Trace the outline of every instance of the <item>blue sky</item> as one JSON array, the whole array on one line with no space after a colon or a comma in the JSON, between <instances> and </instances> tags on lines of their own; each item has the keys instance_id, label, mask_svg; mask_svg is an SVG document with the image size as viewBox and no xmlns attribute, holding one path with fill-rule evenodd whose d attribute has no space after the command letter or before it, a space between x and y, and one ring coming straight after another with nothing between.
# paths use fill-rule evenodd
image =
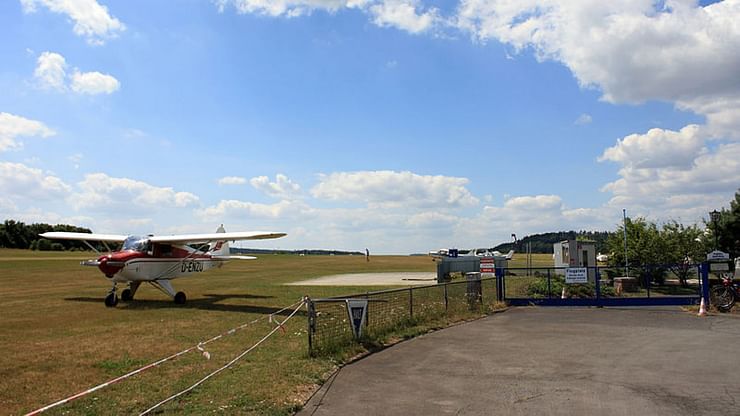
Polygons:
<instances>
[{"instance_id":1,"label":"blue sky","mask_svg":"<svg viewBox=\"0 0 740 416\"><path fill-rule=\"evenodd\" d=\"M551 1L291 0L156 1L24 0L0 2L0 215L28 222L73 223L101 232L162 234L212 231L222 222L228 230L275 230L289 233L285 239L260 243L263 247L365 249L381 253L408 253L443 247L493 246L516 235L571 229L614 230L623 210L657 221L700 222L709 210L728 205L740 182L740 1L710 3L633 1L578 3Z\"/></svg>"}]
</instances>

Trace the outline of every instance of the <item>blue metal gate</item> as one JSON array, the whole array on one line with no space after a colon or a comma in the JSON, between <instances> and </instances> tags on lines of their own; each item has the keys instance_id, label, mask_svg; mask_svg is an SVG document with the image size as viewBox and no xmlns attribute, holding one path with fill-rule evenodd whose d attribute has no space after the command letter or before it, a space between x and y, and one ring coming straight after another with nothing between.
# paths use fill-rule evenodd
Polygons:
<instances>
[{"instance_id":1,"label":"blue metal gate","mask_svg":"<svg viewBox=\"0 0 740 416\"><path fill-rule=\"evenodd\" d=\"M708 264L656 265L625 268L607 267L587 267L588 283L576 284L565 283L565 268L496 268L498 299L514 306L536 305L545 306L635 306L688 305L698 304L703 296L709 305Z\"/></svg>"}]
</instances>

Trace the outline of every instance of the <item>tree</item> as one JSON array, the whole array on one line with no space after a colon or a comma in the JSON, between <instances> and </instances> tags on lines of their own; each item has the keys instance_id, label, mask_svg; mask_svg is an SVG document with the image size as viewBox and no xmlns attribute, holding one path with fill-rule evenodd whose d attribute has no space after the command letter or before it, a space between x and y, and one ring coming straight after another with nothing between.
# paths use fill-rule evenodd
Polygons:
<instances>
[{"instance_id":1,"label":"tree","mask_svg":"<svg viewBox=\"0 0 740 416\"><path fill-rule=\"evenodd\" d=\"M718 248L720 250L729 253L732 258L740 257L740 188L735 194L734 200L730 202L730 209L722 208L719 220L716 224L712 221L706 222L707 228L712 231L712 236L716 235Z\"/></svg>"},{"instance_id":2,"label":"tree","mask_svg":"<svg viewBox=\"0 0 740 416\"><path fill-rule=\"evenodd\" d=\"M639 268L641 277L653 280L662 283L666 271L665 260L666 247L659 230L655 224L647 221L641 217L634 219L626 218L627 238L628 242L627 253L628 267L633 268ZM617 267L625 264L625 254L623 236L624 225L620 225L617 231L608 237L607 245L611 253L610 262Z\"/></svg>"},{"instance_id":3,"label":"tree","mask_svg":"<svg viewBox=\"0 0 740 416\"><path fill-rule=\"evenodd\" d=\"M629 267L636 267L640 269L640 275L659 284L663 283L666 272L670 270L679 278L681 284L686 285L689 276L695 264L702 261L709 250L709 243L704 236L704 232L697 225L685 226L675 221L670 221L659 227L654 223L646 221L644 218L626 219L628 247L627 252ZM608 238L608 246L612 255L610 260L612 265L619 268L625 263L623 232L623 225Z\"/></svg>"},{"instance_id":4,"label":"tree","mask_svg":"<svg viewBox=\"0 0 740 416\"><path fill-rule=\"evenodd\" d=\"M696 225L692 225L687 227L675 221L671 221L663 225L661 232L661 237L664 241L666 250L665 259L670 269L679 279L682 285L686 286L689 275L693 269L694 264L703 261L707 252L711 251L707 240L703 238L704 232Z\"/></svg>"}]
</instances>

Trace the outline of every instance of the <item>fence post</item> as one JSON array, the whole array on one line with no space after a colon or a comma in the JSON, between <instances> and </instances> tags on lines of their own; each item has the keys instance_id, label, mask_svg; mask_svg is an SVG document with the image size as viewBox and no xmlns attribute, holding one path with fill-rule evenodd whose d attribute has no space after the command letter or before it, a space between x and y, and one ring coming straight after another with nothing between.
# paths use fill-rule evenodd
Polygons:
<instances>
[{"instance_id":1,"label":"fence post","mask_svg":"<svg viewBox=\"0 0 740 416\"><path fill-rule=\"evenodd\" d=\"M552 296L551 295L551 269L548 268L547 271L547 282L548 298L549 300Z\"/></svg>"},{"instance_id":2,"label":"fence post","mask_svg":"<svg viewBox=\"0 0 740 416\"><path fill-rule=\"evenodd\" d=\"M598 266L596 266L595 269L595 291L597 303L600 301L601 295L601 284L600 271Z\"/></svg>"},{"instance_id":3,"label":"fence post","mask_svg":"<svg viewBox=\"0 0 740 416\"><path fill-rule=\"evenodd\" d=\"M447 315L448 311L448 284L446 283L444 283L444 300L445 312Z\"/></svg>"},{"instance_id":4,"label":"fence post","mask_svg":"<svg viewBox=\"0 0 740 416\"><path fill-rule=\"evenodd\" d=\"M409 311L410 319L413 319L413 290L410 286L409 291Z\"/></svg>"},{"instance_id":5,"label":"fence post","mask_svg":"<svg viewBox=\"0 0 740 416\"><path fill-rule=\"evenodd\" d=\"M316 315L315 306L314 302L309 298L311 297L306 296L306 303L308 315L308 350L309 356L313 356L313 337L315 332L316 326Z\"/></svg>"}]
</instances>

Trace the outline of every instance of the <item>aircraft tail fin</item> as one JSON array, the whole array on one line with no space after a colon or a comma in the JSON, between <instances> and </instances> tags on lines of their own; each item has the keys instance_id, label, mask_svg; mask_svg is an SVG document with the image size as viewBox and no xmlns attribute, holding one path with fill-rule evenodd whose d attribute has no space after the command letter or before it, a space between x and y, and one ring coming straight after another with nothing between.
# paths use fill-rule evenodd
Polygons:
<instances>
[{"instance_id":1,"label":"aircraft tail fin","mask_svg":"<svg viewBox=\"0 0 740 416\"><path fill-rule=\"evenodd\" d=\"M212 256L230 256L229 242L224 240L225 241L216 241L211 251ZM215 233L225 233L225 229L222 223Z\"/></svg>"}]
</instances>

